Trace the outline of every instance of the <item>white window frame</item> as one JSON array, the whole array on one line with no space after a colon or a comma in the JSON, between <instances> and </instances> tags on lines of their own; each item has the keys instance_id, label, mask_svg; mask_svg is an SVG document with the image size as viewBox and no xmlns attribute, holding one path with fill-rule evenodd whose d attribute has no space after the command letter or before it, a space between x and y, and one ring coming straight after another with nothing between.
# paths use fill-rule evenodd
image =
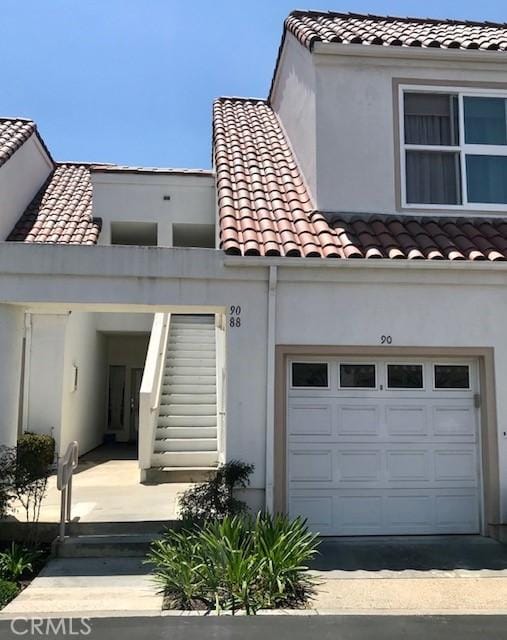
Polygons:
<instances>
[{"instance_id":1,"label":"white window frame","mask_svg":"<svg viewBox=\"0 0 507 640\"><path fill-rule=\"evenodd\" d=\"M472 377L474 373L472 367L472 363L468 362L434 361L430 363L431 369L433 391L437 392L453 392L451 393L460 392L468 392L473 391L473 384ZM469 385L467 388L463 387L436 387L436 376L435 367L437 366L458 366L462 367L466 366L468 369L468 377Z\"/></svg>"},{"instance_id":2,"label":"white window frame","mask_svg":"<svg viewBox=\"0 0 507 640\"><path fill-rule=\"evenodd\" d=\"M482 88L475 88L455 86L434 86L410 84L399 85L399 103L398 107L399 119L401 187L401 203L403 209L454 210L458 211L469 210L486 212L490 211L507 211L507 203L498 204L469 202L468 197L466 166L466 155L507 156L507 145L488 145L466 144L465 138L463 98L468 97L501 98L507 99L507 90L489 90ZM406 174L406 151L417 151L432 151L451 152L459 154L462 204L441 204L407 203ZM458 98L459 123L458 144L454 146L424 145L405 144L404 109L404 93L455 94Z\"/></svg>"},{"instance_id":3,"label":"white window frame","mask_svg":"<svg viewBox=\"0 0 507 640\"><path fill-rule=\"evenodd\" d=\"M331 388L331 376L332 368L329 360L319 359L305 359L298 359L290 360L289 363L290 390L295 391L307 390L320 391L329 391ZM295 386L293 383L293 371L292 364L325 364L327 367L327 386Z\"/></svg>"},{"instance_id":4,"label":"white window frame","mask_svg":"<svg viewBox=\"0 0 507 640\"><path fill-rule=\"evenodd\" d=\"M400 392L405 393L410 392L419 393L427 391L427 375L425 363L421 361L387 361L385 364L385 391L392 392ZM420 366L422 370L422 387L391 387L389 384L389 379L388 370L389 366Z\"/></svg>"},{"instance_id":5,"label":"white window frame","mask_svg":"<svg viewBox=\"0 0 507 640\"><path fill-rule=\"evenodd\" d=\"M338 377L338 389L345 391L377 391L379 388L379 370L377 362L369 361L354 361L347 360L343 361L338 361L337 373ZM375 387L361 387L341 386L341 365L369 365L374 367L375 375Z\"/></svg>"}]
</instances>

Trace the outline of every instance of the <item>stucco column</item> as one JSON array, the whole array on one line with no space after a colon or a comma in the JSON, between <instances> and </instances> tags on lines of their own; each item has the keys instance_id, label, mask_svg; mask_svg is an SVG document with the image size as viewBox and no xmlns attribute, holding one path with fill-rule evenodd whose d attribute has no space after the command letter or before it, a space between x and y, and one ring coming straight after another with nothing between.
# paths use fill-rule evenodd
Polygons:
<instances>
[{"instance_id":1,"label":"stucco column","mask_svg":"<svg viewBox=\"0 0 507 640\"><path fill-rule=\"evenodd\" d=\"M12 446L16 443L18 431L22 353L23 337L23 325L24 311L22 307L2 304L0 308L0 432L0 445Z\"/></svg>"}]
</instances>

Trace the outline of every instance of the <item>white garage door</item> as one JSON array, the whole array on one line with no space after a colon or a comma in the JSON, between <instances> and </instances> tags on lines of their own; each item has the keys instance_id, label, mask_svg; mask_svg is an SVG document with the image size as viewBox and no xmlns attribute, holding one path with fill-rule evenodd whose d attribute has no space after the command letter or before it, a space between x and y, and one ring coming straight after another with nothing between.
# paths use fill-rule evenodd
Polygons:
<instances>
[{"instance_id":1,"label":"white garage door","mask_svg":"<svg viewBox=\"0 0 507 640\"><path fill-rule=\"evenodd\" d=\"M288 480L289 514L306 516L312 529L324 535L359 535L477 533L480 528L480 462L478 433L477 384L477 363L447 360L325 359L321 361L300 359L289 362L288 423Z\"/></svg>"}]
</instances>

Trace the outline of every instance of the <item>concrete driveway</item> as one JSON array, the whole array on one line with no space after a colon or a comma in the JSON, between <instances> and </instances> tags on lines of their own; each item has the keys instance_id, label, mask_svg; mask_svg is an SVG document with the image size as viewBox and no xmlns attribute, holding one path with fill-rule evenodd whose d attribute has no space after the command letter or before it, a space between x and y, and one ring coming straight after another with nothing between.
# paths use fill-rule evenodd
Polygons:
<instances>
[{"instance_id":1,"label":"concrete driveway","mask_svg":"<svg viewBox=\"0 0 507 640\"><path fill-rule=\"evenodd\" d=\"M477 536L415 536L411 537L361 538L327 538L322 541L319 556L313 564L314 573L318 579L317 596L313 604L318 610L346 613L405 613L409 614L488 613L507 614L507 546L490 539Z\"/></svg>"}]
</instances>

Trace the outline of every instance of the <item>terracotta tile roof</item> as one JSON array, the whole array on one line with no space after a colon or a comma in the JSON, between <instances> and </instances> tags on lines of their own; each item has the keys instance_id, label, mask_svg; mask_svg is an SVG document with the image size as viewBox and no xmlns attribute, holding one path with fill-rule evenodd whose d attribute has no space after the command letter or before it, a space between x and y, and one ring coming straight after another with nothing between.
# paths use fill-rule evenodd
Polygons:
<instances>
[{"instance_id":1,"label":"terracotta tile roof","mask_svg":"<svg viewBox=\"0 0 507 640\"><path fill-rule=\"evenodd\" d=\"M316 243L317 233L309 218L313 207L302 177L276 115L265 101L252 99L221 98L214 103L213 139L219 213L221 246L227 253L247 255L309 255L320 251L320 244Z\"/></svg>"},{"instance_id":2,"label":"terracotta tile roof","mask_svg":"<svg viewBox=\"0 0 507 640\"><path fill-rule=\"evenodd\" d=\"M0 167L4 164L23 144L36 130L36 126L33 121L19 118L0 118Z\"/></svg>"},{"instance_id":3,"label":"terracotta tile roof","mask_svg":"<svg viewBox=\"0 0 507 640\"><path fill-rule=\"evenodd\" d=\"M7 240L31 243L41 243L87 245L96 244L100 231L100 220L92 217L92 187L89 166L81 164L58 164L50 176L21 217Z\"/></svg>"},{"instance_id":4,"label":"terracotta tile roof","mask_svg":"<svg viewBox=\"0 0 507 640\"><path fill-rule=\"evenodd\" d=\"M418 218L407 216L348 216L315 211L301 174L277 116L265 101L252 99L222 98L214 103L214 150L220 230L220 246L228 255L271 256L451 260L507 260L507 219L432 218Z\"/></svg>"},{"instance_id":5,"label":"terracotta tile roof","mask_svg":"<svg viewBox=\"0 0 507 640\"><path fill-rule=\"evenodd\" d=\"M345 13L309 11L294 11L286 19L285 28L310 50L316 42L352 44L430 48L461 49L467 50L474 49L500 51L507 51L507 23L500 23L420 18L382 16Z\"/></svg>"}]
</instances>

